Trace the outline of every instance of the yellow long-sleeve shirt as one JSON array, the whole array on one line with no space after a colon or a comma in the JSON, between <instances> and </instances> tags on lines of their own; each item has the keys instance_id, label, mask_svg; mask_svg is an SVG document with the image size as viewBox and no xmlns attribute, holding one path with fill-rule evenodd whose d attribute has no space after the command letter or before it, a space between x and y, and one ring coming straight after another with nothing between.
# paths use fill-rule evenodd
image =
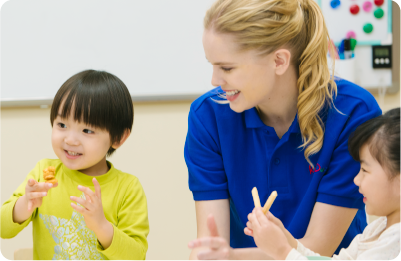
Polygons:
<instances>
[{"instance_id":1,"label":"yellow long-sleeve shirt","mask_svg":"<svg viewBox=\"0 0 401 261\"><path fill-rule=\"evenodd\" d=\"M101 187L102 203L105 216L114 228L112 243L107 249L103 249L99 243L94 232L87 228L83 216L70 206L70 196L84 197L84 194L76 187L80 185L88 187L94 191L92 177L77 171L71 170L64 166L60 160L44 159L39 162L9 199L1 206L1 238L11 238L15 236L32 221L33 225L33 243L34 259L145 259L148 246L146 238L149 232L147 205L145 194L139 181L135 176L119 171L109 162L110 169L106 174L96 177ZM58 186L49 190L48 195L43 198L42 205L34 211L30 218L21 224L13 223L13 209L18 198L24 195L27 181L31 178L39 182L44 182L42 170L53 165L56 169L55 177L58 181Z\"/></svg>"}]
</instances>

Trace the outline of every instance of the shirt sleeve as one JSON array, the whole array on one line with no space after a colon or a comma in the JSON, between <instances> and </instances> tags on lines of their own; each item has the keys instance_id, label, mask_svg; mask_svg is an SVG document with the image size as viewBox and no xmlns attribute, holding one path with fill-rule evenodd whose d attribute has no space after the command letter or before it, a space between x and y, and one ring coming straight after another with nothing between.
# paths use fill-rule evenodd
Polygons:
<instances>
[{"instance_id":1,"label":"shirt sleeve","mask_svg":"<svg viewBox=\"0 0 401 261\"><path fill-rule=\"evenodd\" d=\"M353 180L360 170L360 163L354 160L349 153L348 148L348 139L350 135L358 126L366 121L382 114L381 110L377 104L373 97L369 108L365 103L360 103L350 110L348 111L342 111L343 115L337 112L333 113L331 121L337 124L344 124L340 134L332 133L330 129L326 129L325 138L331 139L337 136L338 138L333 148L333 152L329 162L327 172L321 181L318 190L317 202L350 208L364 209L364 204L362 200L362 195L358 192L358 187L354 184Z\"/></svg>"},{"instance_id":2,"label":"shirt sleeve","mask_svg":"<svg viewBox=\"0 0 401 261\"><path fill-rule=\"evenodd\" d=\"M188 131L185 144L184 155L189 174L189 187L193 194L194 200L206 200L227 199L229 196L226 173L224 169L223 160L219 143L217 121L210 104L204 104L196 110L192 106L189 113L188 126Z\"/></svg>"},{"instance_id":3,"label":"shirt sleeve","mask_svg":"<svg viewBox=\"0 0 401 261\"><path fill-rule=\"evenodd\" d=\"M23 230L36 215L37 213L37 209L35 209L30 217L21 224L14 222L13 217L13 210L16 203L19 198L25 194L25 188L27 183L30 178L34 179L39 182L40 174L40 162L38 162L35 167L28 175L25 179L23 183L15 190L10 198L2 205L1 210L1 238L6 239L15 237L19 232Z\"/></svg>"},{"instance_id":4,"label":"shirt sleeve","mask_svg":"<svg viewBox=\"0 0 401 261\"><path fill-rule=\"evenodd\" d=\"M146 258L146 254L148 247L147 236L149 232L149 227L147 205L146 197L143 189L138 179L135 179L128 188L125 194L125 199L121 207L118 212L118 224L113 226L114 230L112 242L110 246L105 250L97 241L97 250L111 260L143 260Z\"/></svg>"}]
</instances>

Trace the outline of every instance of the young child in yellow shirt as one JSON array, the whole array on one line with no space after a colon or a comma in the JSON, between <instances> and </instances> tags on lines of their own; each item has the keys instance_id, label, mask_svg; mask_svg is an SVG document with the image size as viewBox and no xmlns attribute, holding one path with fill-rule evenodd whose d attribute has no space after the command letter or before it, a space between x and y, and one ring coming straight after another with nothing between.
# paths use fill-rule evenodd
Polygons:
<instances>
[{"instance_id":1,"label":"young child in yellow shirt","mask_svg":"<svg viewBox=\"0 0 401 261\"><path fill-rule=\"evenodd\" d=\"M1 206L1 238L11 238L15 236L32 221L33 225L34 259L145 259L148 246L147 239L149 228L146 198L142 186L136 177L116 169L106 158L122 145L130 135L133 123L133 106L130 94L124 83L117 77L104 71L86 70L71 77L59 88L52 105L50 119L52 127L52 148L59 159L44 159L39 162L9 199ZM46 183L42 171L50 166L55 168L56 184Z\"/></svg>"}]
</instances>

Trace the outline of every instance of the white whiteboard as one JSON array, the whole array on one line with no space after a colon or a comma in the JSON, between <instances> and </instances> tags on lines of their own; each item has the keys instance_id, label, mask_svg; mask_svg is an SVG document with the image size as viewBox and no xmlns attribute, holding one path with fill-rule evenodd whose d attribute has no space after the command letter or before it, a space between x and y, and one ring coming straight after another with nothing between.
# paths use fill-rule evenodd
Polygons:
<instances>
[{"instance_id":1,"label":"white whiteboard","mask_svg":"<svg viewBox=\"0 0 401 261\"><path fill-rule=\"evenodd\" d=\"M5 3L1 9L1 98L2 106L32 105L49 104L64 81L76 73L86 69L105 70L116 75L126 84L134 100L151 100L195 97L211 89L212 66L206 60L202 44L203 20L206 11L215 0L190 1L186 0L24 0L13 0Z\"/></svg>"}]
</instances>

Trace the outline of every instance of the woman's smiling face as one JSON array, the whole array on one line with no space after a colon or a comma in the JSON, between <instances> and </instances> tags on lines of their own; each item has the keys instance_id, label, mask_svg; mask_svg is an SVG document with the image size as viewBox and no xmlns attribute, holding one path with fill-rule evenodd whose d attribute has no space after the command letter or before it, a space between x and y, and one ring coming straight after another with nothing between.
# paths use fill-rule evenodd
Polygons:
<instances>
[{"instance_id":1,"label":"woman's smiling face","mask_svg":"<svg viewBox=\"0 0 401 261\"><path fill-rule=\"evenodd\" d=\"M276 64L274 52L268 55L260 56L255 50L245 51L240 51L233 35L217 33L210 29L205 29L203 36L203 43L206 59L213 65L212 86L220 86L227 95L227 100L229 100L231 109L237 112L242 112L267 101L274 96L274 91L276 72L275 68Z\"/></svg>"}]
</instances>

